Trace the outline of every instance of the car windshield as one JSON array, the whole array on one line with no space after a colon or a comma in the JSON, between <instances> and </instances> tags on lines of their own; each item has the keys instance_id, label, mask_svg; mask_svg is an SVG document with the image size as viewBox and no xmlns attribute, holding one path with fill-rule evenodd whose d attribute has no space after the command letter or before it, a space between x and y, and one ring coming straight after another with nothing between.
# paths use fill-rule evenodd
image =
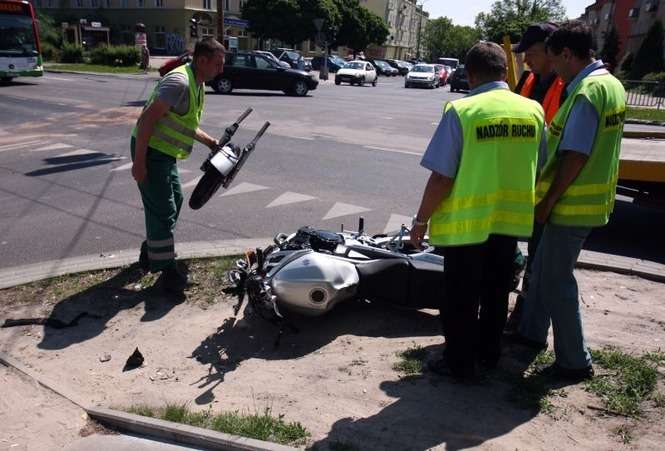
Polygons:
<instances>
[{"instance_id":1,"label":"car windshield","mask_svg":"<svg viewBox=\"0 0 665 451\"><path fill-rule=\"evenodd\" d=\"M299 60L300 56L298 53L290 51L286 51L285 53L287 57L291 60L296 61L294 60Z\"/></svg>"},{"instance_id":2,"label":"car windshield","mask_svg":"<svg viewBox=\"0 0 665 451\"><path fill-rule=\"evenodd\" d=\"M391 67L386 63L386 62L378 60L375 60L375 65L380 67L384 69L389 68Z\"/></svg>"},{"instance_id":3,"label":"car windshield","mask_svg":"<svg viewBox=\"0 0 665 451\"><path fill-rule=\"evenodd\" d=\"M331 59L333 62L339 65L344 65L345 63L345 61L341 58L337 56L332 56Z\"/></svg>"},{"instance_id":4,"label":"car windshield","mask_svg":"<svg viewBox=\"0 0 665 451\"><path fill-rule=\"evenodd\" d=\"M37 54L35 39L31 18L14 15L4 14L0 14L0 52L7 54L19 56L36 56Z\"/></svg>"},{"instance_id":5,"label":"car windshield","mask_svg":"<svg viewBox=\"0 0 665 451\"><path fill-rule=\"evenodd\" d=\"M357 69L359 70L364 68L364 64L359 62L349 62L351 63L347 63L344 67L346 69Z\"/></svg>"},{"instance_id":6,"label":"car windshield","mask_svg":"<svg viewBox=\"0 0 665 451\"><path fill-rule=\"evenodd\" d=\"M430 72L430 73L434 72L434 67L430 66L418 65L420 66L416 66L411 70L414 72L423 72L425 73Z\"/></svg>"}]
</instances>

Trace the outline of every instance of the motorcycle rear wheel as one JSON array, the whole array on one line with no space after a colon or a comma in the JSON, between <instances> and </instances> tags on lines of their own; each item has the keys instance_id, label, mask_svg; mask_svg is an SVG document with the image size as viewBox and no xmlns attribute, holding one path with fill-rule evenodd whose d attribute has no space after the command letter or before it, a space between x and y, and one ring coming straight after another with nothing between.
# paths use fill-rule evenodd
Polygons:
<instances>
[{"instance_id":1,"label":"motorcycle rear wheel","mask_svg":"<svg viewBox=\"0 0 665 451\"><path fill-rule=\"evenodd\" d=\"M224 179L222 175L217 171L212 168L205 172L203 176L193 191L189 201L189 205L193 210L197 210L207 203L210 198L218 191Z\"/></svg>"}]
</instances>

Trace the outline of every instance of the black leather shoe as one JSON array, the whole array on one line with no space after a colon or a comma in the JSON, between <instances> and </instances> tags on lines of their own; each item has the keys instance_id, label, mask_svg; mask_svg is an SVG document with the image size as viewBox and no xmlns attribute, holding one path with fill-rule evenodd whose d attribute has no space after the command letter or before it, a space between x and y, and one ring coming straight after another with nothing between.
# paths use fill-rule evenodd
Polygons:
<instances>
[{"instance_id":1,"label":"black leather shoe","mask_svg":"<svg viewBox=\"0 0 665 451\"><path fill-rule=\"evenodd\" d=\"M575 382L579 382L590 379L594 376L595 373L592 364L585 368L575 369L570 369L562 367L555 363L548 366L541 367L535 371L535 374L544 377Z\"/></svg>"},{"instance_id":2,"label":"black leather shoe","mask_svg":"<svg viewBox=\"0 0 665 451\"><path fill-rule=\"evenodd\" d=\"M427 370L440 376L453 378L459 381L474 381L477 377L477 373L474 369L466 371L462 371L452 368L449 364L448 360L444 357L436 360L428 360L425 366Z\"/></svg>"},{"instance_id":3,"label":"black leather shoe","mask_svg":"<svg viewBox=\"0 0 665 451\"><path fill-rule=\"evenodd\" d=\"M168 292L177 293L181 293L187 288L188 284L188 276L180 271L176 268L166 268L162 273L160 277L161 281L161 285L164 290Z\"/></svg>"}]
</instances>

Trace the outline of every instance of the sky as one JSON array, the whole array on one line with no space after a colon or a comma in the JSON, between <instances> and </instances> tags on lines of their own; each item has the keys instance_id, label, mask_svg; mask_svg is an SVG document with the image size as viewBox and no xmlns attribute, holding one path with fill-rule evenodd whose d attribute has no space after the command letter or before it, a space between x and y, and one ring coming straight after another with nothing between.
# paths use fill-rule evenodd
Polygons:
<instances>
[{"instance_id":1,"label":"sky","mask_svg":"<svg viewBox=\"0 0 665 451\"><path fill-rule=\"evenodd\" d=\"M430 12L430 18L437 18L442 16L446 16L452 19L454 24L461 25L474 25L475 18L478 13L489 11L491 6L496 0L465 0L461 1L451 0L424 0L424 10ZM566 10L569 18L576 18L580 16L586 6L594 3L594 0L561 0ZM423 0L418 0L418 4L423 3Z\"/></svg>"}]
</instances>

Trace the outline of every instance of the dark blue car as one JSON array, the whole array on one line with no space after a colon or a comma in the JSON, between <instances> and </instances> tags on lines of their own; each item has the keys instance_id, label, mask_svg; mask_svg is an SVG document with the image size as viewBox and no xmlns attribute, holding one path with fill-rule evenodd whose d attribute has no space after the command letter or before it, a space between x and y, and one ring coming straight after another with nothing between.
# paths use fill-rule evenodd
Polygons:
<instances>
[{"instance_id":1,"label":"dark blue car","mask_svg":"<svg viewBox=\"0 0 665 451\"><path fill-rule=\"evenodd\" d=\"M334 55L328 56L328 70L333 73L337 72L340 68L344 66L345 62L343 59ZM320 70L323 65L323 60L324 62L323 56L317 56L312 59L312 70Z\"/></svg>"}]
</instances>

